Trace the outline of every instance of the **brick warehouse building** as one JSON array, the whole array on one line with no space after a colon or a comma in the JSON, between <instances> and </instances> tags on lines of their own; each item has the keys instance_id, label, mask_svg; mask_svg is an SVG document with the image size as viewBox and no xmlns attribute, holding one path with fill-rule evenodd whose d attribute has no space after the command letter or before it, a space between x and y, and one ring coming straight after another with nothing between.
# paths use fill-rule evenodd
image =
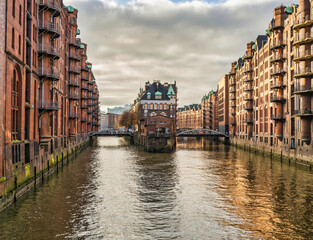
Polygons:
<instances>
[{"instance_id":1,"label":"brick warehouse building","mask_svg":"<svg viewBox=\"0 0 313 240\"><path fill-rule=\"evenodd\" d=\"M11 0L0 2L0 31L6 34L1 34L0 39L0 165L0 196L16 181L21 183L31 177L36 169L37 173L59 160L59 155L65 155L88 140L91 132L99 130L99 93L92 70L92 64L87 61L87 46L77 36L81 33L77 26L77 10L70 6L64 6L62 0Z\"/></svg>"}]
</instances>

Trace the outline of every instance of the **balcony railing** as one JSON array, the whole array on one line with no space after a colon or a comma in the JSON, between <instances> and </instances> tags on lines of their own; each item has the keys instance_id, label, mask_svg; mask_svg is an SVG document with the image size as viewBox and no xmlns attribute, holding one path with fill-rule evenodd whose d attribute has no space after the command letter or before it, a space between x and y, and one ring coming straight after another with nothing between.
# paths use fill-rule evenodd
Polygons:
<instances>
[{"instance_id":1,"label":"balcony railing","mask_svg":"<svg viewBox=\"0 0 313 240\"><path fill-rule=\"evenodd\" d=\"M69 84L70 86L79 87L80 87L80 82L76 79L70 79Z\"/></svg>"},{"instance_id":2,"label":"balcony railing","mask_svg":"<svg viewBox=\"0 0 313 240\"><path fill-rule=\"evenodd\" d=\"M75 100L79 100L80 99L80 95L76 93L70 93L69 96L70 99Z\"/></svg>"},{"instance_id":3,"label":"balcony railing","mask_svg":"<svg viewBox=\"0 0 313 240\"><path fill-rule=\"evenodd\" d=\"M236 89L234 88L230 88L230 93L235 93L236 91Z\"/></svg>"},{"instance_id":4,"label":"balcony railing","mask_svg":"<svg viewBox=\"0 0 313 240\"><path fill-rule=\"evenodd\" d=\"M82 99L89 99L88 94L86 93L82 93L81 96Z\"/></svg>"},{"instance_id":5,"label":"balcony railing","mask_svg":"<svg viewBox=\"0 0 313 240\"><path fill-rule=\"evenodd\" d=\"M294 90L294 94L304 94L313 93L313 86L307 86L299 85L295 87Z\"/></svg>"},{"instance_id":6,"label":"balcony railing","mask_svg":"<svg viewBox=\"0 0 313 240\"><path fill-rule=\"evenodd\" d=\"M253 70L251 65L247 66L244 68L244 72L246 73L254 71Z\"/></svg>"},{"instance_id":7,"label":"balcony railing","mask_svg":"<svg viewBox=\"0 0 313 240\"><path fill-rule=\"evenodd\" d=\"M75 46L76 48L80 48L81 43L81 39L77 38L75 39L70 39L69 44Z\"/></svg>"},{"instance_id":8,"label":"balcony railing","mask_svg":"<svg viewBox=\"0 0 313 240\"><path fill-rule=\"evenodd\" d=\"M285 121L285 119L283 115L281 114L272 114L271 116L271 120L278 121Z\"/></svg>"},{"instance_id":9,"label":"balcony railing","mask_svg":"<svg viewBox=\"0 0 313 240\"><path fill-rule=\"evenodd\" d=\"M271 56L270 59L271 62L283 61L284 60L287 58L286 54L278 54Z\"/></svg>"},{"instance_id":10,"label":"balcony railing","mask_svg":"<svg viewBox=\"0 0 313 240\"><path fill-rule=\"evenodd\" d=\"M301 44L305 44L310 42L313 41L313 36L312 32L306 32L308 33L295 35L294 41L294 45Z\"/></svg>"},{"instance_id":11,"label":"balcony railing","mask_svg":"<svg viewBox=\"0 0 313 240\"><path fill-rule=\"evenodd\" d=\"M269 27L269 30L275 30L279 28L283 28L284 27L284 23L283 22L275 23L277 22L272 22Z\"/></svg>"},{"instance_id":12,"label":"balcony railing","mask_svg":"<svg viewBox=\"0 0 313 240\"><path fill-rule=\"evenodd\" d=\"M44 67L40 67L42 68L38 68L37 71L40 78L44 79L48 79L52 80L57 81L60 79L60 71L58 69L54 68Z\"/></svg>"},{"instance_id":13,"label":"balcony railing","mask_svg":"<svg viewBox=\"0 0 313 240\"><path fill-rule=\"evenodd\" d=\"M81 87L82 90L87 90L88 92L88 86L85 85L87 84L82 84Z\"/></svg>"},{"instance_id":14,"label":"balcony railing","mask_svg":"<svg viewBox=\"0 0 313 240\"><path fill-rule=\"evenodd\" d=\"M60 48L55 47L49 44L39 44L38 47L38 53L41 54L46 54L51 55L58 58L60 57Z\"/></svg>"},{"instance_id":15,"label":"balcony railing","mask_svg":"<svg viewBox=\"0 0 313 240\"><path fill-rule=\"evenodd\" d=\"M47 7L54 10L58 12L59 15L62 9L61 5L55 0L39 0L39 7Z\"/></svg>"},{"instance_id":16,"label":"balcony railing","mask_svg":"<svg viewBox=\"0 0 313 240\"><path fill-rule=\"evenodd\" d=\"M244 87L244 91L247 92L253 91L253 87L249 85Z\"/></svg>"},{"instance_id":17,"label":"balcony railing","mask_svg":"<svg viewBox=\"0 0 313 240\"><path fill-rule=\"evenodd\" d=\"M252 76L246 76L245 78L244 76L244 82L246 83L254 81L253 80Z\"/></svg>"},{"instance_id":18,"label":"balcony railing","mask_svg":"<svg viewBox=\"0 0 313 240\"><path fill-rule=\"evenodd\" d=\"M84 101L82 101L81 106L82 109L87 109L88 108L88 104Z\"/></svg>"},{"instance_id":19,"label":"balcony railing","mask_svg":"<svg viewBox=\"0 0 313 240\"><path fill-rule=\"evenodd\" d=\"M285 68L273 68L275 69L271 69L270 74L273 75L283 75L287 73L285 72L287 72Z\"/></svg>"},{"instance_id":20,"label":"balcony railing","mask_svg":"<svg viewBox=\"0 0 313 240\"><path fill-rule=\"evenodd\" d=\"M293 110L292 113L293 116L308 117L313 117L313 109L301 109L299 110Z\"/></svg>"},{"instance_id":21,"label":"balcony railing","mask_svg":"<svg viewBox=\"0 0 313 240\"><path fill-rule=\"evenodd\" d=\"M245 95L244 97L244 101L253 101L253 96L248 94L249 95Z\"/></svg>"},{"instance_id":22,"label":"balcony railing","mask_svg":"<svg viewBox=\"0 0 313 240\"><path fill-rule=\"evenodd\" d=\"M286 46L286 41L282 40L278 41L277 41L270 44L270 49L272 49L281 48Z\"/></svg>"},{"instance_id":23,"label":"balcony railing","mask_svg":"<svg viewBox=\"0 0 313 240\"><path fill-rule=\"evenodd\" d=\"M89 81L89 76L86 76L86 74L82 73L81 78L82 81Z\"/></svg>"},{"instance_id":24,"label":"balcony railing","mask_svg":"<svg viewBox=\"0 0 313 240\"><path fill-rule=\"evenodd\" d=\"M78 53L70 51L69 58L75 60L76 61L80 61L81 59L81 55Z\"/></svg>"},{"instance_id":25,"label":"balcony railing","mask_svg":"<svg viewBox=\"0 0 313 240\"><path fill-rule=\"evenodd\" d=\"M298 61L305 60L312 58L313 58L313 51L309 50L304 51L296 52L295 51L294 60L294 61Z\"/></svg>"},{"instance_id":26,"label":"balcony railing","mask_svg":"<svg viewBox=\"0 0 313 240\"><path fill-rule=\"evenodd\" d=\"M82 116L81 118L81 122L86 122L87 120L87 116Z\"/></svg>"},{"instance_id":27,"label":"balcony railing","mask_svg":"<svg viewBox=\"0 0 313 240\"><path fill-rule=\"evenodd\" d=\"M39 101L38 105L38 109L41 110L55 111L59 109L59 102L47 101Z\"/></svg>"},{"instance_id":28,"label":"balcony railing","mask_svg":"<svg viewBox=\"0 0 313 240\"><path fill-rule=\"evenodd\" d=\"M235 86L236 84L236 82L234 81L230 81L230 85L229 83L230 86Z\"/></svg>"},{"instance_id":29,"label":"balcony railing","mask_svg":"<svg viewBox=\"0 0 313 240\"><path fill-rule=\"evenodd\" d=\"M252 117L248 117L244 119L244 123L251 124L253 123L253 118Z\"/></svg>"},{"instance_id":30,"label":"balcony railing","mask_svg":"<svg viewBox=\"0 0 313 240\"><path fill-rule=\"evenodd\" d=\"M47 31L57 34L59 37L60 35L60 26L51 22L46 21L44 22L40 22L40 20L38 26L39 30Z\"/></svg>"},{"instance_id":31,"label":"balcony railing","mask_svg":"<svg viewBox=\"0 0 313 240\"><path fill-rule=\"evenodd\" d=\"M89 68L86 66L82 66L81 69L81 71L84 71L89 72Z\"/></svg>"},{"instance_id":32,"label":"balcony railing","mask_svg":"<svg viewBox=\"0 0 313 240\"><path fill-rule=\"evenodd\" d=\"M286 100L284 97L280 96L273 95L271 98L271 102L285 102Z\"/></svg>"},{"instance_id":33,"label":"balcony railing","mask_svg":"<svg viewBox=\"0 0 313 240\"><path fill-rule=\"evenodd\" d=\"M244 109L248 111L252 111L253 109L253 107L251 106L246 106Z\"/></svg>"},{"instance_id":34,"label":"balcony railing","mask_svg":"<svg viewBox=\"0 0 313 240\"><path fill-rule=\"evenodd\" d=\"M70 66L69 71L70 72L77 74L81 74L79 73L81 72L79 67L75 66Z\"/></svg>"},{"instance_id":35,"label":"balcony railing","mask_svg":"<svg viewBox=\"0 0 313 240\"><path fill-rule=\"evenodd\" d=\"M285 88L287 85L286 81L273 81L271 84L271 89Z\"/></svg>"},{"instance_id":36,"label":"balcony railing","mask_svg":"<svg viewBox=\"0 0 313 240\"><path fill-rule=\"evenodd\" d=\"M76 113L70 112L69 117L73 119L80 118L80 113Z\"/></svg>"},{"instance_id":37,"label":"balcony railing","mask_svg":"<svg viewBox=\"0 0 313 240\"><path fill-rule=\"evenodd\" d=\"M312 71L311 67L308 67L304 68L296 69L295 74L294 72L294 77L297 78L305 77L313 75L313 71Z\"/></svg>"},{"instance_id":38,"label":"balcony railing","mask_svg":"<svg viewBox=\"0 0 313 240\"><path fill-rule=\"evenodd\" d=\"M304 27L309 26L313 24L313 16L307 15L301 18L296 19L294 25L294 29L298 29Z\"/></svg>"}]
</instances>

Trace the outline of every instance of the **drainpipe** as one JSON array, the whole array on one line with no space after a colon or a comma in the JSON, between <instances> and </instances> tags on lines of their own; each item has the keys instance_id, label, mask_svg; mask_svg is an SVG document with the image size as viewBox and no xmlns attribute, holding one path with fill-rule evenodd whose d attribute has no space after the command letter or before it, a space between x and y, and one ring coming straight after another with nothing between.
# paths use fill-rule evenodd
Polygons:
<instances>
[{"instance_id":1,"label":"drainpipe","mask_svg":"<svg viewBox=\"0 0 313 240\"><path fill-rule=\"evenodd\" d=\"M5 15L5 49L4 49L6 53L7 47L7 20L8 4L8 0L6 0ZM4 151L3 167L3 171L5 177L6 175L6 151ZM4 114L4 144L5 146L6 136L5 138L6 128L6 114ZM4 104L5 102L4 106L6 106L6 95L7 83L6 79L5 80L4 95ZM7 56L5 56L5 78L8 76L7 75Z\"/></svg>"}]
</instances>

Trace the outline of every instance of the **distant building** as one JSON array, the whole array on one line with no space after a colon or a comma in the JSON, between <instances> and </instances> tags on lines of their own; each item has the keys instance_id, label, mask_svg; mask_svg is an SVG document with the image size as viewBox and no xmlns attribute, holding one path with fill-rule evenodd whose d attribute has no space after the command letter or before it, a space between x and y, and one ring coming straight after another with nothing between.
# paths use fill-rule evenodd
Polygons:
<instances>
[{"instance_id":1,"label":"distant building","mask_svg":"<svg viewBox=\"0 0 313 240\"><path fill-rule=\"evenodd\" d=\"M120 115L119 114L107 113L102 112L101 115L101 131L112 129L116 129L117 127L118 119Z\"/></svg>"},{"instance_id":2,"label":"distant building","mask_svg":"<svg viewBox=\"0 0 313 240\"><path fill-rule=\"evenodd\" d=\"M219 132L227 134L229 133L229 85L228 80L229 76L228 75L224 75L224 77L219 81L218 86L218 97L217 95L218 103L218 121L219 125L218 128Z\"/></svg>"}]
</instances>

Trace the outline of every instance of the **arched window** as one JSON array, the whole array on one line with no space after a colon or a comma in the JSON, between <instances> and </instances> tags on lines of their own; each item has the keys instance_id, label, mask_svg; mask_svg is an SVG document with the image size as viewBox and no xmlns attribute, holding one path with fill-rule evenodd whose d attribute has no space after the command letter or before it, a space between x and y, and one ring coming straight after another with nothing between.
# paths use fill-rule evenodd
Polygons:
<instances>
[{"instance_id":1,"label":"arched window","mask_svg":"<svg viewBox=\"0 0 313 240\"><path fill-rule=\"evenodd\" d=\"M168 106L165 102L164 106L164 110L167 110L168 108Z\"/></svg>"},{"instance_id":2,"label":"arched window","mask_svg":"<svg viewBox=\"0 0 313 240\"><path fill-rule=\"evenodd\" d=\"M158 110L156 109L158 109L158 104L156 102L154 105L154 109Z\"/></svg>"},{"instance_id":3,"label":"arched window","mask_svg":"<svg viewBox=\"0 0 313 240\"><path fill-rule=\"evenodd\" d=\"M145 102L144 109L148 109L148 104L146 103Z\"/></svg>"},{"instance_id":4,"label":"arched window","mask_svg":"<svg viewBox=\"0 0 313 240\"><path fill-rule=\"evenodd\" d=\"M149 109L153 109L154 106L152 102L151 104L150 102Z\"/></svg>"},{"instance_id":5,"label":"arched window","mask_svg":"<svg viewBox=\"0 0 313 240\"><path fill-rule=\"evenodd\" d=\"M159 106L159 109L162 110L163 110L163 106L162 102Z\"/></svg>"},{"instance_id":6,"label":"arched window","mask_svg":"<svg viewBox=\"0 0 313 240\"><path fill-rule=\"evenodd\" d=\"M11 124L12 140L16 140L20 138L19 131L19 122L20 124L19 116L20 112L19 112L21 107L19 102L20 94L20 76L16 68L13 71L12 86L12 90L11 109Z\"/></svg>"}]
</instances>

